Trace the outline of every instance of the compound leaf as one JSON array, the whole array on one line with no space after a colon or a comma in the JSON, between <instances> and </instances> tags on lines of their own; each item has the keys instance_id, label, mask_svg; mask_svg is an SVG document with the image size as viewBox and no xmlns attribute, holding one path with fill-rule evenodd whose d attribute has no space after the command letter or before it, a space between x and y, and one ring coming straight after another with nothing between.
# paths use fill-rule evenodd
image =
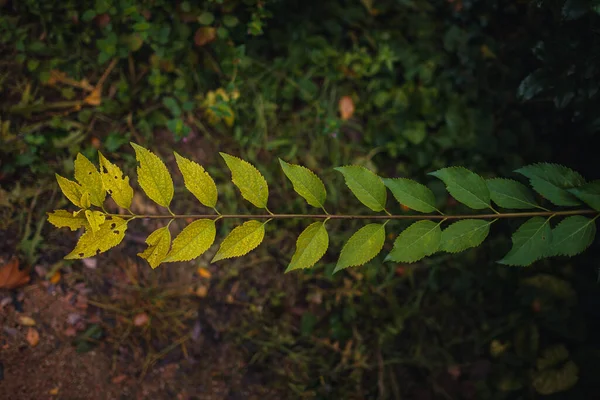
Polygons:
<instances>
[{"instance_id":1,"label":"compound leaf","mask_svg":"<svg viewBox=\"0 0 600 400\"><path fill-rule=\"evenodd\" d=\"M85 210L85 217L90 227L93 232L97 232L100 228L100 224L101 225L105 222L105 218L106 218L104 213L100 211Z\"/></svg>"},{"instance_id":2,"label":"compound leaf","mask_svg":"<svg viewBox=\"0 0 600 400\"><path fill-rule=\"evenodd\" d=\"M170 251L163 262L189 261L198 257L210 248L214 242L216 234L215 220L206 219L202 219L193 222L184 228L174 240Z\"/></svg>"},{"instance_id":3,"label":"compound leaf","mask_svg":"<svg viewBox=\"0 0 600 400\"><path fill-rule=\"evenodd\" d=\"M105 221L100 227L98 231L87 230L80 238L74 250L65 257L65 259L79 259L91 257L104 252L118 245L123 240L127 226L128 221L117 217L107 217Z\"/></svg>"},{"instance_id":4,"label":"compound leaf","mask_svg":"<svg viewBox=\"0 0 600 400\"><path fill-rule=\"evenodd\" d=\"M468 219L455 222L442 231L440 250L452 253L456 253L461 252L467 249L479 246L485 239L488 236L490 227L493 221L489 221L473 219Z\"/></svg>"},{"instance_id":5,"label":"compound leaf","mask_svg":"<svg viewBox=\"0 0 600 400\"><path fill-rule=\"evenodd\" d=\"M148 246L144 251L137 254L142 258L148 261L148 262L153 269L159 266L169 251L171 243L171 236L168 225L156 230L149 235L145 242Z\"/></svg>"},{"instance_id":6,"label":"compound leaf","mask_svg":"<svg viewBox=\"0 0 600 400\"><path fill-rule=\"evenodd\" d=\"M145 148L134 143L130 143L134 149L136 154L136 158L139 163L137 170L139 185L149 198L158 204L164 207L169 207L171 201L174 193L174 187L172 179L166 166L160 158Z\"/></svg>"},{"instance_id":7,"label":"compound leaf","mask_svg":"<svg viewBox=\"0 0 600 400\"><path fill-rule=\"evenodd\" d=\"M548 220L541 217L533 217L522 224L512 236L512 247L509 253L498 263L514 266L527 266L549 254L550 244L552 240L552 231Z\"/></svg>"},{"instance_id":8,"label":"compound leaf","mask_svg":"<svg viewBox=\"0 0 600 400\"><path fill-rule=\"evenodd\" d=\"M324 185L320 178L309 169L300 165L290 164L280 159L279 160L283 172L292 183L294 190L306 200L308 204L314 207L323 208L326 198L326 190Z\"/></svg>"},{"instance_id":9,"label":"compound leaf","mask_svg":"<svg viewBox=\"0 0 600 400\"><path fill-rule=\"evenodd\" d=\"M564 166L550 163L539 163L523 167L515 171L529 178L533 189L555 205L560 206L576 206L580 204L579 200L567 190L585 184L585 179L578 173Z\"/></svg>"},{"instance_id":10,"label":"compound leaf","mask_svg":"<svg viewBox=\"0 0 600 400\"><path fill-rule=\"evenodd\" d=\"M101 208L106 196L101 176L95 166L82 154L79 152L74 163L74 172L75 178L84 190L90 194L90 203Z\"/></svg>"},{"instance_id":11,"label":"compound leaf","mask_svg":"<svg viewBox=\"0 0 600 400\"><path fill-rule=\"evenodd\" d=\"M440 244L442 233L440 227L440 223L436 223L432 221L425 220L416 222L411 225L400 234L395 241L393 248L387 256L385 260L390 261L411 263L417 261L438 251Z\"/></svg>"},{"instance_id":12,"label":"compound leaf","mask_svg":"<svg viewBox=\"0 0 600 400\"><path fill-rule=\"evenodd\" d=\"M567 256L573 256L581 253L591 245L595 237L596 229L595 220L580 216L569 216L561 221L552 231L552 240L549 252L550 256L562 255Z\"/></svg>"},{"instance_id":13,"label":"compound leaf","mask_svg":"<svg viewBox=\"0 0 600 400\"><path fill-rule=\"evenodd\" d=\"M242 256L254 249L261 243L264 238L265 232L264 223L254 220L246 222L232 230L228 236L223 240L217 253L214 257L211 262L215 262L224 259Z\"/></svg>"},{"instance_id":14,"label":"compound leaf","mask_svg":"<svg viewBox=\"0 0 600 400\"><path fill-rule=\"evenodd\" d=\"M259 208L266 208L268 199L268 186L266 180L258 170L251 164L237 157L229 155L225 153L219 153L225 161L232 174L232 181L236 187L240 190L243 198L247 200L255 206Z\"/></svg>"},{"instance_id":15,"label":"compound leaf","mask_svg":"<svg viewBox=\"0 0 600 400\"><path fill-rule=\"evenodd\" d=\"M383 247L385 240L385 225L373 223L363 227L353 234L344 246L342 250L334 272L353 266L359 266L368 262L378 255Z\"/></svg>"},{"instance_id":16,"label":"compound leaf","mask_svg":"<svg viewBox=\"0 0 600 400\"><path fill-rule=\"evenodd\" d=\"M344 176L346 184L357 198L362 203L373 211L381 211L385 209L387 194L385 186L381 178L377 175L365 167L352 165L334 168Z\"/></svg>"},{"instance_id":17,"label":"compound leaf","mask_svg":"<svg viewBox=\"0 0 600 400\"><path fill-rule=\"evenodd\" d=\"M176 152L174 152L177 164L183 176L185 187L204 205L211 208L215 207L217 202L218 194L216 185L213 179L203 167L195 162L183 157Z\"/></svg>"},{"instance_id":18,"label":"compound leaf","mask_svg":"<svg viewBox=\"0 0 600 400\"><path fill-rule=\"evenodd\" d=\"M491 194L491 199L500 207L511 209L527 209L536 208L537 206L534 196L530 189L521 183L511 179L497 178L489 179L486 182Z\"/></svg>"},{"instance_id":19,"label":"compound leaf","mask_svg":"<svg viewBox=\"0 0 600 400\"><path fill-rule=\"evenodd\" d=\"M55 210L51 213L48 213L48 221L53 225L58 228L67 227L74 231L82 227L87 228L89 227L89 225L86 218L84 214L79 213L76 215L69 211L63 210Z\"/></svg>"},{"instance_id":20,"label":"compound leaf","mask_svg":"<svg viewBox=\"0 0 600 400\"><path fill-rule=\"evenodd\" d=\"M437 210L435 206L435 198L433 192L428 188L426 186L412 180L404 178L394 178L392 179L384 178L383 182L392 193L396 200L401 204L409 208L420 212L427 213L432 212Z\"/></svg>"},{"instance_id":21,"label":"compound leaf","mask_svg":"<svg viewBox=\"0 0 600 400\"><path fill-rule=\"evenodd\" d=\"M305 229L299 236L296 243L296 250L286 271L287 272L298 269L306 269L311 267L323 257L329 245L329 237L324 222L314 222Z\"/></svg>"},{"instance_id":22,"label":"compound leaf","mask_svg":"<svg viewBox=\"0 0 600 400\"><path fill-rule=\"evenodd\" d=\"M483 209L491 207L490 198L490 192L485 181L482 177L463 167L448 167L429 173L431 175L436 177L444 182L449 193L458 201L473 209Z\"/></svg>"},{"instance_id":23,"label":"compound leaf","mask_svg":"<svg viewBox=\"0 0 600 400\"><path fill-rule=\"evenodd\" d=\"M133 190L129 182L129 177L125 176L120 168L108 160L99 151L100 172L102 181L105 189L111 196L117 205L128 210L131 206L133 195Z\"/></svg>"},{"instance_id":24,"label":"compound leaf","mask_svg":"<svg viewBox=\"0 0 600 400\"><path fill-rule=\"evenodd\" d=\"M82 186L75 182L61 176L57 174L55 174L58 183L61 190L66 197L76 206L82 208L88 208L83 206L82 205L82 197L85 192Z\"/></svg>"},{"instance_id":25,"label":"compound leaf","mask_svg":"<svg viewBox=\"0 0 600 400\"><path fill-rule=\"evenodd\" d=\"M568 189L569 192L584 202L595 210L600 212L600 181L594 181L575 188Z\"/></svg>"}]
</instances>

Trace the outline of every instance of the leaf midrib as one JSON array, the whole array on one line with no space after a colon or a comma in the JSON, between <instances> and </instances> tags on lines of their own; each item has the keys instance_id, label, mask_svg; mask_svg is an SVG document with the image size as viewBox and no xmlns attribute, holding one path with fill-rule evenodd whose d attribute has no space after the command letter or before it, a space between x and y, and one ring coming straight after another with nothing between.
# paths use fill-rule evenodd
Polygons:
<instances>
[{"instance_id":1,"label":"leaf midrib","mask_svg":"<svg viewBox=\"0 0 600 400\"><path fill-rule=\"evenodd\" d=\"M475 198L478 201L483 204L486 208L490 206L489 202L487 202L482 199L477 195L463 186L457 181L453 180L451 185L449 184L448 186L454 186L464 191L468 194ZM487 185L486 188L487 190Z\"/></svg>"},{"instance_id":2,"label":"leaf midrib","mask_svg":"<svg viewBox=\"0 0 600 400\"><path fill-rule=\"evenodd\" d=\"M299 264L299 262L302 258L307 249L309 248L317 236L323 228L323 223L319 223L321 224L315 231L314 235L310 239L308 243L305 247L305 248L301 250L301 251L298 255L298 259L296 263L297 264ZM291 268L294 269L296 268Z\"/></svg>"},{"instance_id":3,"label":"leaf midrib","mask_svg":"<svg viewBox=\"0 0 600 400\"><path fill-rule=\"evenodd\" d=\"M168 207L170 200L168 200L166 196L165 198L166 193L163 193L163 191L159 189L159 184L156 179L155 174L151 173L152 172L148 170L148 174L151 178L154 183L156 189L165 204L166 204L165 207ZM141 154L145 161L147 167L149 170L150 161L148 160L152 158L150 154L143 151L140 151ZM140 168L142 168L142 165L140 165Z\"/></svg>"},{"instance_id":4,"label":"leaf midrib","mask_svg":"<svg viewBox=\"0 0 600 400\"><path fill-rule=\"evenodd\" d=\"M385 209L385 204L381 204L378 200L378 199L374 197L366 187L362 185L359 181L348 175L347 179L356 183L356 184L361 187L359 188L367 194L367 197L369 197L379 206L383 209Z\"/></svg>"},{"instance_id":5,"label":"leaf midrib","mask_svg":"<svg viewBox=\"0 0 600 400\"><path fill-rule=\"evenodd\" d=\"M470 234L473 234L479 231L479 230L484 229L490 226L493 221L488 221L486 224L478 226L476 229L466 232L460 235L453 238L452 241L454 241L462 238Z\"/></svg>"}]
</instances>

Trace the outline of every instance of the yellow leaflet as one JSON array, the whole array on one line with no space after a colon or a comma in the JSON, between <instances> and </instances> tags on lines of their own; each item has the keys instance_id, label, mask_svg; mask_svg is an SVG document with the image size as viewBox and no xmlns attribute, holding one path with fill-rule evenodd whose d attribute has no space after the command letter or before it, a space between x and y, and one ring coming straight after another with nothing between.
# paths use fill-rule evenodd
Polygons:
<instances>
[{"instance_id":1,"label":"yellow leaflet","mask_svg":"<svg viewBox=\"0 0 600 400\"><path fill-rule=\"evenodd\" d=\"M254 249L262 242L265 232L264 223L254 220L246 222L232 230L228 236L223 240L217 253L211 262L215 262L224 259L242 256Z\"/></svg>"},{"instance_id":2,"label":"yellow leaflet","mask_svg":"<svg viewBox=\"0 0 600 400\"><path fill-rule=\"evenodd\" d=\"M143 190L151 200L164 207L169 207L171 201L174 193L174 188L172 179L164 163L153 153L141 146L134 143L130 143L134 149L136 154L136 158L140 164L137 169L138 177L138 182Z\"/></svg>"},{"instance_id":3,"label":"yellow leaflet","mask_svg":"<svg viewBox=\"0 0 600 400\"><path fill-rule=\"evenodd\" d=\"M88 192L84 192L82 195L79 203L81 208L86 209L90 207L91 205L90 195Z\"/></svg>"},{"instance_id":4,"label":"yellow leaflet","mask_svg":"<svg viewBox=\"0 0 600 400\"><path fill-rule=\"evenodd\" d=\"M145 251L137 255L147 260L153 269L158 267L167 254L171 243L171 235L168 226L156 230L151 234L148 237L145 242L149 245Z\"/></svg>"},{"instance_id":5,"label":"yellow leaflet","mask_svg":"<svg viewBox=\"0 0 600 400\"><path fill-rule=\"evenodd\" d=\"M224 153L220 153L226 163L232 174L232 181L240 190L243 197L254 205L259 208L266 208L268 199L268 186L266 181L259 171L251 164L239 158Z\"/></svg>"},{"instance_id":6,"label":"yellow leaflet","mask_svg":"<svg viewBox=\"0 0 600 400\"><path fill-rule=\"evenodd\" d=\"M75 173L75 177L84 190L90 193L90 203L101 208L106 196L103 185L101 175L93 164L83 155L79 153L74 163Z\"/></svg>"},{"instance_id":7,"label":"yellow leaflet","mask_svg":"<svg viewBox=\"0 0 600 400\"><path fill-rule=\"evenodd\" d=\"M315 263L321 259L327 250L329 243L329 239L328 234L325 228L324 222L315 222L307 227L300 235L296 243L296 250L288 267L285 272L297 269L304 269L312 267Z\"/></svg>"},{"instance_id":8,"label":"yellow leaflet","mask_svg":"<svg viewBox=\"0 0 600 400\"><path fill-rule=\"evenodd\" d=\"M89 224L84 216L80 214L74 216L72 212L64 210L56 210L51 213L48 213L48 221L53 225L58 228L67 227L74 231L82 227L88 228Z\"/></svg>"},{"instance_id":9,"label":"yellow leaflet","mask_svg":"<svg viewBox=\"0 0 600 400\"><path fill-rule=\"evenodd\" d=\"M105 215L103 212L99 211L85 210L85 217L90 226L92 231L96 232L100 229L100 225L102 225L105 221Z\"/></svg>"},{"instance_id":10,"label":"yellow leaflet","mask_svg":"<svg viewBox=\"0 0 600 400\"><path fill-rule=\"evenodd\" d=\"M208 250L215 240L216 233L215 220L202 219L193 222L184 228L174 240L171 250L163 262L188 261L196 258Z\"/></svg>"},{"instance_id":11,"label":"yellow leaflet","mask_svg":"<svg viewBox=\"0 0 600 400\"><path fill-rule=\"evenodd\" d=\"M61 176L57 174L55 174L58 183L61 190L66 197L75 205L83 208L81 205L81 199L84 192L82 186L75 182Z\"/></svg>"},{"instance_id":12,"label":"yellow leaflet","mask_svg":"<svg viewBox=\"0 0 600 400\"><path fill-rule=\"evenodd\" d=\"M183 176L185 187L205 206L213 208L216 206L218 196L216 184L210 175L206 172L202 166L182 156L175 152L176 162Z\"/></svg>"},{"instance_id":13,"label":"yellow leaflet","mask_svg":"<svg viewBox=\"0 0 600 400\"><path fill-rule=\"evenodd\" d=\"M133 190L129 183L129 177L125 176L120 168L112 163L99 152L99 157L101 174L101 178L105 189L111 196L117 205L128 210L131 206L133 195Z\"/></svg>"},{"instance_id":14,"label":"yellow leaflet","mask_svg":"<svg viewBox=\"0 0 600 400\"><path fill-rule=\"evenodd\" d=\"M65 259L79 259L91 257L106 251L118 245L123 240L127 226L128 221L117 217L107 217L104 223L100 226L98 231L87 230L80 238L74 250L65 257Z\"/></svg>"}]
</instances>

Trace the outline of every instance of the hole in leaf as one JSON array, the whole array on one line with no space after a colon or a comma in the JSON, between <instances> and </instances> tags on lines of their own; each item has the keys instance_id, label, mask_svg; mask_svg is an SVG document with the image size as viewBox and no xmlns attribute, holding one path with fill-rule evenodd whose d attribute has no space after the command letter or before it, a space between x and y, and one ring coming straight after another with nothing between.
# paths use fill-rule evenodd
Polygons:
<instances>
[{"instance_id":1,"label":"hole in leaf","mask_svg":"<svg viewBox=\"0 0 600 400\"><path fill-rule=\"evenodd\" d=\"M79 253L79 256L82 257L84 256L84 253Z\"/></svg>"},{"instance_id":2,"label":"hole in leaf","mask_svg":"<svg viewBox=\"0 0 600 400\"><path fill-rule=\"evenodd\" d=\"M102 168L102 172L106 174L109 172L107 170L106 167L103 166Z\"/></svg>"},{"instance_id":3,"label":"hole in leaf","mask_svg":"<svg viewBox=\"0 0 600 400\"><path fill-rule=\"evenodd\" d=\"M116 227L116 223L112 223L110 227L112 229Z\"/></svg>"},{"instance_id":4,"label":"hole in leaf","mask_svg":"<svg viewBox=\"0 0 600 400\"><path fill-rule=\"evenodd\" d=\"M119 234L119 231L118 230L114 230L113 233L118 234Z\"/></svg>"}]
</instances>

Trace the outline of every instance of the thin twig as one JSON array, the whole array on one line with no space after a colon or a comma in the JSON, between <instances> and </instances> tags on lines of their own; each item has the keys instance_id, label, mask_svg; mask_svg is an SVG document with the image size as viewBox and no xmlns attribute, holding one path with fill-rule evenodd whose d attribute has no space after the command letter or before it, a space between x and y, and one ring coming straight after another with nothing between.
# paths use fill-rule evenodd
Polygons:
<instances>
[{"instance_id":1,"label":"thin twig","mask_svg":"<svg viewBox=\"0 0 600 400\"><path fill-rule=\"evenodd\" d=\"M156 215L135 215L133 216L125 214L107 214L107 216L128 219L134 218L137 219L184 219L188 218L195 219L333 219L356 220L449 220L472 219L524 218L529 217L549 217L583 215L596 215L600 214L598 211L587 209L581 210L555 211L523 212L519 212L492 214L473 214L451 215L424 214L420 215L350 215L304 214L231 214L227 215L223 214L219 215L212 214Z\"/></svg>"}]
</instances>

